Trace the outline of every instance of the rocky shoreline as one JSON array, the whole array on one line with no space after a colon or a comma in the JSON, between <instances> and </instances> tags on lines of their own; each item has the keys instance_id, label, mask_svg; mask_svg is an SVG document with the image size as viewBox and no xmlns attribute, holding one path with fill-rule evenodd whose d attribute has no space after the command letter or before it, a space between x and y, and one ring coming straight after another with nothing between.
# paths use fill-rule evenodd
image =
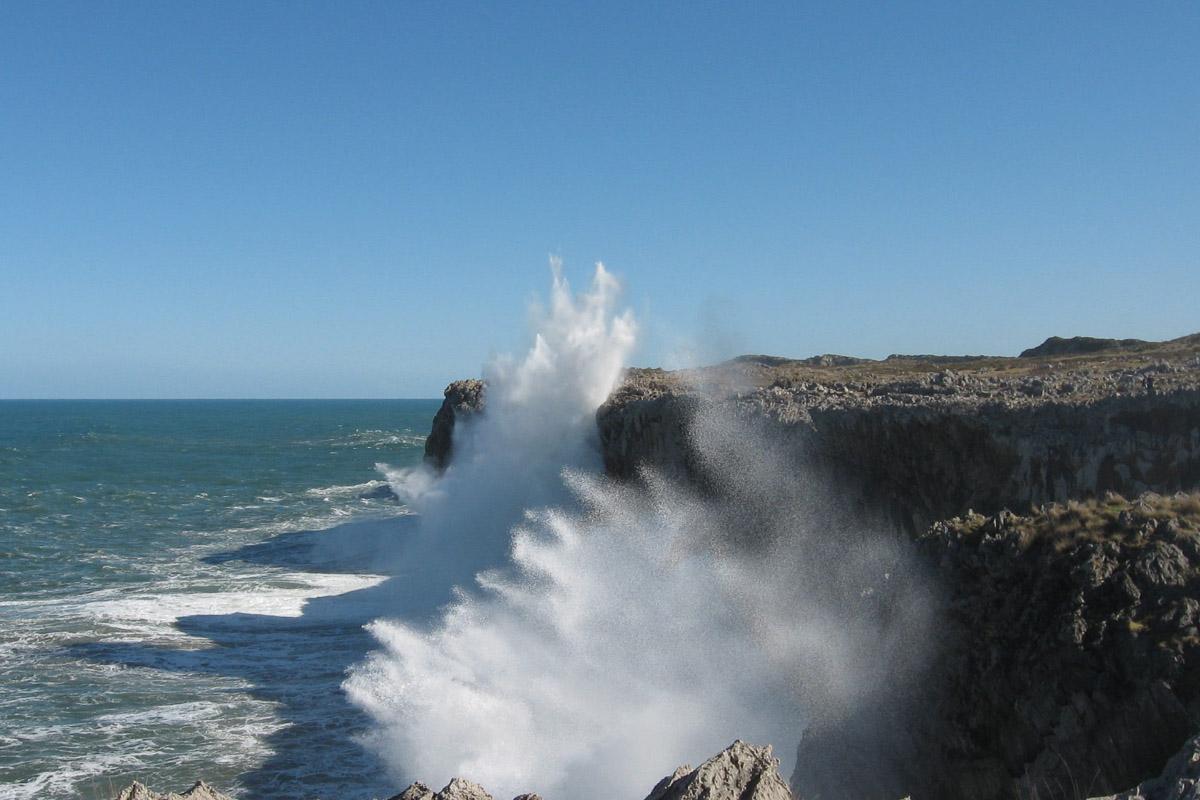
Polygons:
<instances>
[{"instance_id":1,"label":"rocky shoreline","mask_svg":"<svg viewBox=\"0 0 1200 800\"><path fill-rule=\"evenodd\" d=\"M792 796L787 783L779 773L779 761L774 757L771 746L755 747L739 740L694 769L689 765L681 766L654 786L644 800L791 800ZM440 790L435 791L419 781L414 783L389 800L494 800L493 796L483 787L469 780L456 777ZM115 800L232 800L201 781L181 794L158 794L137 782L119 792ZM512 800L542 800L538 794L521 794Z\"/></svg>"},{"instance_id":2,"label":"rocky shoreline","mask_svg":"<svg viewBox=\"0 0 1200 800\"><path fill-rule=\"evenodd\" d=\"M711 479L690 435L699 414L742 419L842 490L847 514L870 510L911 543L944 599L937 612L942 637L919 693L893 708L874 704L848 717L812 720L801 740L789 786L768 749L736 743L695 770L682 768L655 787L646 800L781 800L788 797L897 800L1010 799L1200 800L1200 381L1200 333L1168 342L1053 338L1015 358L895 356L879 361L829 355L800 360L751 355L699 370L632 369L596 414L597 445L612 478L636 481L645 469L683 479L703 492ZM455 425L486 411L486 386L476 379L449 385L426 444L426 461L438 469L451 463ZM482 788L458 779L437 792L415 783L395 800L491 800ZM122 795L120 800L160 800L158 795Z\"/></svg>"},{"instance_id":3,"label":"rocky shoreline","mask_svg":"<svg viewBox=\"0 0 1200 800\"><path fill-rule=\"evenodd\" d=\"M749 420L775 442L783 442L816 473L845 488L847 507L872 507L915 542L949 601L940 612L946 643L932 665L922 700L903 709L870 708L863 719L814 722L802 741L792 785L802 798L1080 798L1115 794L1157 777L1174 754L1195 769L1195 734L1200 727L1198 528L1200 477L1200 339L1200 333L1167 342L1053 338L1015 358L896 356L880 361L829 355L800 360L748 355L714 367L678 372L634 368L597 413L598 440L606 470L615 479L636 480L643 468L680 477L703 489L709 480L688 428L700 413ZM454 421L485 410L485 387L477 380L451 383L426 451L430 464L446 465ZM1152 797L1195 797L1166 790L1149 783Z\"/></svg>"}]
</instances>

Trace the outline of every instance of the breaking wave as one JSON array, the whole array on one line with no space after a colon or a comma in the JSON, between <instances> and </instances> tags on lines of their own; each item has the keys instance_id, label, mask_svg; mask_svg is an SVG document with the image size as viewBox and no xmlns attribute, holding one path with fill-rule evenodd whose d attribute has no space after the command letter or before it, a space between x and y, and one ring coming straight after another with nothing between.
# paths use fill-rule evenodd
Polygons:
<instances>
[{"instance_id":1,"label":"breaking wave","mask_svg":"<svg viewBox=\"0 0 1200 800\"><path fill-rule=\"evenodd\" d=\"M646 472L633 484L604 479L595 436L594 412L615 386L634 343L634 318L616 310L617 283L599 264L589 290L573 296L556 264L552 294L531 349L522 360L501 359L487 367L487 411L455 427L455 462L440 476L425 468L389 473L394 490L422 514L418 532L396 556L401 585L392 614L368 626L380 648L353 669L345 685L350 698L376 721L366 743L384 758L397 779L440 784L455 776L468 777L507 797L528 791L583 800L641 795L676 764L701 761L736 738L774 744L786 765L807 720L868 701L882 691L896 691L916 665L920 648L911 646L925 622L926 599L893 590L908 561L898 540L840 514L831 490L768 435L717 406L701 407L691 425L692 442L708 478L704 494L669 476Z\"/></svg>"}]
</instances>

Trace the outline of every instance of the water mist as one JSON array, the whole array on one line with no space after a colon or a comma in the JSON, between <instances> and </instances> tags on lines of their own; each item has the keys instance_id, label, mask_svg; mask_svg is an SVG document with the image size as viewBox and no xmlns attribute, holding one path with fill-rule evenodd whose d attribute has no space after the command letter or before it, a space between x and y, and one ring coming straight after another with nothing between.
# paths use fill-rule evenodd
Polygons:
<instances>
[{"instance_id":1,"label":"water mist","mask_svg":"<svg viewBox=\"0 0 1200 800\"><path fill-rule=\"evenodd\" d=\"M639 798L677 765L711 756L735 738L775 745L787 771L800 731L815 714L826 718L899 687L918 664L911 642L926 624L925 597L893 591L910 564L898 539L842 516L835 490L809 474L783 442L719 404L702 402L688 430L705 477L704 486L645 471L636 482L618 483L601 476L593 413L614 386L633 341L633 318L615 313L616 283L598 266L591 290L575 298L556 269L551 305L526 358L490 365L486 413L455 431L455 461L441 478L415 472L392 477L424 516L421 531L403 556L417 583L442 597L454 584L453 600L431 616L403 607L369 627L382 648L353 670L345 689L378 723L370 739L401 781L418 779L438 785L456 775L476 780L500 797L533 790L551 798Z\"/></svg>"}]
</instances>

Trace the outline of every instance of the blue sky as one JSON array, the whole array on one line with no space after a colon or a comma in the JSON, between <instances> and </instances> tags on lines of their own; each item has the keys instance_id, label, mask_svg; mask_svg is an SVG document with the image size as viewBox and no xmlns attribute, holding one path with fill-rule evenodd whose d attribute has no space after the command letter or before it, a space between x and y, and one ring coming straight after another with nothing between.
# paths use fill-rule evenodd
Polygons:
<instances>
[{"instance_id":1,"label":"blue sky","mask_svg":"<svg viewBox=\"0 0 1200 800\"><path fill-rule=\"evenodd\" d=\"M1014 353L1052 334L1168 338L1200 330L1200 9L1197 3L435 3L0 3L0 397L434 397L451 378L477 374L490 352L519 349L527 334L525 304L549 286L548 255L559 255L578 285L599 259L623 279L643 330L637 364L656 364L753 352L801 356L828 351L879 357L893 352Z\"/></svg>"}]
</instances>

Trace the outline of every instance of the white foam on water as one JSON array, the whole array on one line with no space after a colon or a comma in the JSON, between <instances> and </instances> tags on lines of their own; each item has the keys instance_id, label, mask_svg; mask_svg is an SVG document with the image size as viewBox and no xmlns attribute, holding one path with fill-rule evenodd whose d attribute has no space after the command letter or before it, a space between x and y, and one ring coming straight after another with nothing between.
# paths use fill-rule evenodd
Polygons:
<instances>
[{"instance_id":1,"label":"white foam on water","mask_svg":"<svg viewBox=\"0 0 1200 800\"><path fill-rule=\"evenodd\" d=\"M114 625L132 625L133 630L166 634L175 631L171 626L184 616L250 614L289 618L302 617L306 603L315 598L348 593L372 587L386 580L386 576L374 575L301 573L266 573L261 576L261 584L244 589L245 577L241 579L237 590L127 594L83 603L69 610L88 615L98 621ZM295 582L293 587L271 585L282 581Z\"/></svg>"},{"instance_id":2,"label":"white foam on water","mask_svg":"<svg viewBox=\"0 0 1200 800\"><path fill-rule=\"evenodd\" d=\"M306 490L306 495L318 498L344 498L348 496L356 497L363 493L376 490L388 484L384 480L372 480L357 484L314 488Z\"/></svg>"},{"instance_id":3,"label":"white foam on water","mask_svg":"<svg viewBox=\"0 0 1200 800\"><path fill-rule=\"evenodd\" d=\"M99 753L91 756L71 760L51 770L43 771L28 781L0 786L0 800L33 800L37 798L75 796L81 786L87 786L103 776L122 771L133 771L144 766L143 760L136 755L128 754ZM96 794L107 793L108 786L102 782L103 788L96 787Z\"/></svg>"}]
</instances>

